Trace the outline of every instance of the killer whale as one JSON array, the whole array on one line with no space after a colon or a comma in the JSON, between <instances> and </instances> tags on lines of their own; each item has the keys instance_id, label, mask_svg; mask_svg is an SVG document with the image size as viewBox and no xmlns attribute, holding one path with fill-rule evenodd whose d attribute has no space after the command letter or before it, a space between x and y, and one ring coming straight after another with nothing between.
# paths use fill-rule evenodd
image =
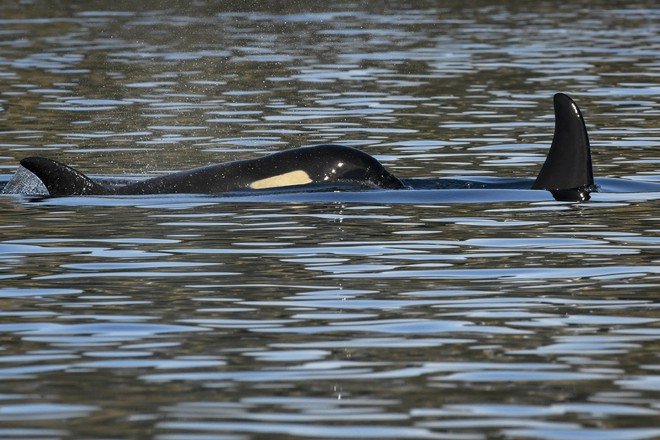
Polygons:
<instances>
[{"instance_id":1,"label":"killer whale","mask_svg":"<svg viewBox=\"0 0 660 440\"><path fill-rule=\"evenodd\" d=\"M40 157L32 157L21 160L21 165L36 175L43 182L51 196L82 195L133 195L190 193L209 194L251 189L265 189L328 182L349 182L381 188L394 189L404 188L403 183L388 171L375 158L360 150L348 146L327 144L307 147L301 147L278 152L259 158L209 165L167 175L144 180L121 186L104 185L91 179L75 169L56 161Z\"/></svg>"},{"instance_id":2,"label":"killer whale","mask_svg":"<svg viewBox=\"0 0 660 440\"><path fill-rule=\"evenodd\" d=\"M132 195L188 193L211 194L251 189L256 190L306 185L316 183L335 183L348 182L382 189L403 189L408 187L373 157L363 151L347 146L326 144L289 149L258 158L210 165L122 185L109 185L92 179L77 170L57 161L41 157L29 157L20 161L21 165L35 175L45 186L50 196L92 195ZM595 191L589 140L583 117L576 103L566 94L558 93L554 96L555 128L552 142L545 162L530 189L549 190L558 201L588 201L590 192Z\"/></svg>"},{"instance_id":3,"label":"killer whale","mask_svg":"<svg viewBox=\"0 0 660 440\"><path fill-rule=\"evenodd\" d=\"M581 111L572 99L565 94L558 93L553 97L555 113L555 129L550 149L545 161L536 179L532 185L532 189L543 189L551 191L556 200L589 200L589 193L595 189L589 138Z\"/></svg>"}]
</instances>

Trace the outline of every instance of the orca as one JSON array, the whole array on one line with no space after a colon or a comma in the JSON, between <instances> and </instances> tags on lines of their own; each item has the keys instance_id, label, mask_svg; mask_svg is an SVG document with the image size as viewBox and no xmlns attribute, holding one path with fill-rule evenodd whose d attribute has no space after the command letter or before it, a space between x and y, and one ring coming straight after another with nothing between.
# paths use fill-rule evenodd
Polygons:
<instances>
[{"instance_id":1,"label":"orca","mask_svg":"<svg viewBox=\"0 0 660 440\"><path fill-rule=\"evenodd\" d=\"M545 161L536 179L532 185L532 189L542 189L549 190L557 200L576 201L585 201L589 199L589 193L595 189L589 138L581 111L575 103L568 95L561 93L554 94L555 130L550 149Z\"/></svg>"},{"instance_id":2,"label":"orca","mask_svg":"<svg viewBox=\"0 0 660 440\"><path fill-rule=\"evenodd\" d=\"M390 189L404 188L404 184L373 157L362 151L348 146L328 144L296 148L270 154L259 158L209 165L189 170L152 178L120 186L107 185L93 180L76 170L62 163L41 157L31 157L21 160L21 165L34 174L42 181L51 196L84 195L130 195L190 193L195 194L210 194L252 189L256 190L321 183L349 182L367 186Z\"/></svg>"},{"instance_id":3,"label":"orca","mask_svg":"<svg viewBox=\"0 0 660 440\"><path fill-rule=\"evenodd\" d=\"M50 196L178 194L182 193L199 194L210 194L246 190L258 190L328 183L348 183L383 189L401 189L410 188L386 169L378 160L364 152L348 146L326 144L295 148L274 153L258 158L210 165L121 185L107 184L90 178L75 169L54 160L41 157L29 157L20 161L21 165L35 175L45 186ZM583 117L576 103L567 94L557 93L554 97L555 125L554 135L547 158L530 189L550 190L555 199L563 201L588 201L590 192L595 191L589 140Z\"/></svg>"}]
</instances>

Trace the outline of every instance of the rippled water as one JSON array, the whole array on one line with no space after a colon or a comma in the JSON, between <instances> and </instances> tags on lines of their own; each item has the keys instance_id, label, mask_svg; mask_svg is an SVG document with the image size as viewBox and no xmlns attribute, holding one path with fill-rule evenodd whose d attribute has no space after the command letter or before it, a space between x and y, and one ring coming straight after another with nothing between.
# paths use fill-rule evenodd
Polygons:
<instances>
[{"instance_id":1,"label":"rippled water","mask_svg":"<svg viewBox=\"0 0 660 440\"><path fill-rule=\"evenodd\" d=\"M373 153L400 177L534 177L543 159L553 131L552 94L560 90L573 95L585 114L592 141L595 171L604 190L585 205L558 203L543 191L508 190L384 191L292 193L226 197L188 196L31 198L0 197L0 437L10 439L124 438L191 439L297 438L429 438L648 439L660 437L660 278L658 194L642 184L659 181L660 111L660 10L652 1L555 3L423 2L200 2L167 6L130 2L34 2L0 4L0 166L5 183L22 157L39 154L70 163L95 176L138 176L251 157L292 146L338 141Z\"/></svg>"}]
</instances>

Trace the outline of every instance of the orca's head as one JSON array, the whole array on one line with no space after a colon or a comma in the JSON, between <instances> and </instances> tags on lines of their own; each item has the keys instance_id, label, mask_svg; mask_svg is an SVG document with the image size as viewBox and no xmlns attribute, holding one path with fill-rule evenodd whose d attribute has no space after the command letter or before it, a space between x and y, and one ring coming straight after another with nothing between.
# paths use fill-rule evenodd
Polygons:
<instances>
[{"instance_id":1,"label":"orca's head","mask_svg":"<svg viewBox=\"0 0 660 440\"><path fill-rule=\"evenodd\" d=\"M360 150L354 148L338 145L323 145L317 147L314 165L317 182L348 181L389 189L399 189L405 187L401 181L392 174L374 157Z\"/></svg>"}]
</instances>

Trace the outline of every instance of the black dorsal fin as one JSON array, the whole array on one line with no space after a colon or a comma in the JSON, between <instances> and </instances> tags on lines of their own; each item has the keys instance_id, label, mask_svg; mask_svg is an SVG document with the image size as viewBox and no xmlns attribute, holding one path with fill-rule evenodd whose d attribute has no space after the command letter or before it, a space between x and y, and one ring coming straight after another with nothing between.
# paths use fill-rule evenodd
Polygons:
<instances>
[{"instance_id":1,"label":"black dorsal fin","mask_svg":"<svg viewBox=\"0 0 660 440\"><path fill-rule=\"evenodd\" d=\"M550 149L545 162L532 187L534 189L543 189L551 191L557 199L579 201L588 199L588 193L593 189L594 181L589 140L583 117L577 105L567 94L557 93L554 97L555 123L554 135Z\"/></svg>"},{"instance_id":2,"label":"black dorsal fin","mask_svg":"<svg viewBox=\"0 0 660 440\"><path fill-rule=\"evenodd\" d=\"M31 157L20 160L21 165L37 176L43 182L51 196L88 195L96 195L111 194L112 190L105 186L95 182L91 179L78 171L62 163L49 159L41 157Z\"/></svg>"}]
</instances>

